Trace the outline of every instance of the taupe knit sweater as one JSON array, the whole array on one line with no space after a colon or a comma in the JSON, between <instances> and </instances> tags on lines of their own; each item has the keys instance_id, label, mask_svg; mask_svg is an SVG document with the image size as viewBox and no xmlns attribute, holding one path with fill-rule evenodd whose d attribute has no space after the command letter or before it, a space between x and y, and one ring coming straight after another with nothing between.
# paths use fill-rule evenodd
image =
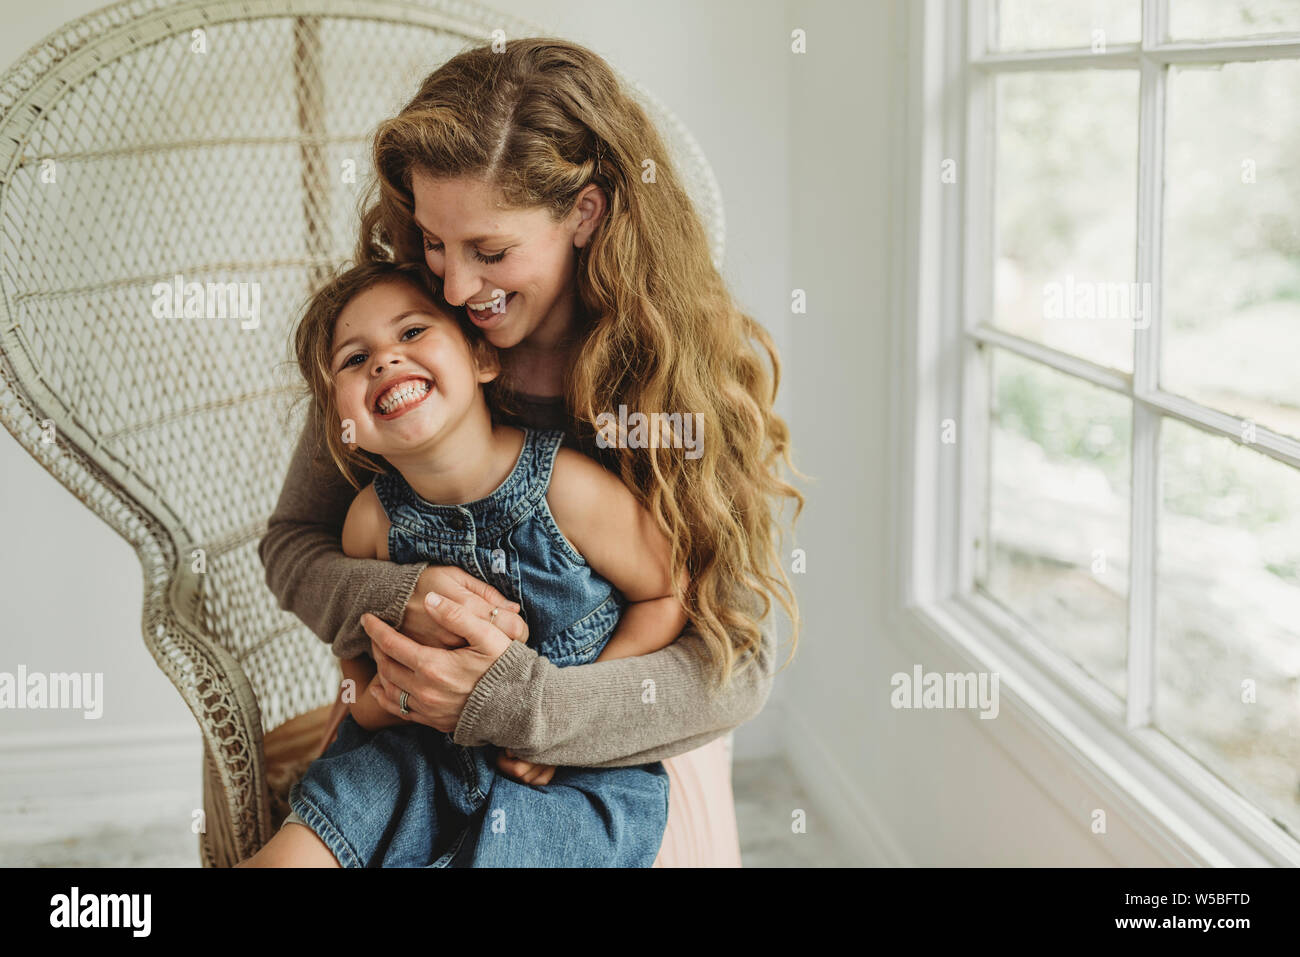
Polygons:
<instances>
[{"instance_id":1,"label":"taupe knit sweater","mask_svg":"<svg viewBox=\"0 0 1300 957\"><path fill-rule=\"evenodd\" d=\"M728 686L716 692L711 685L704 642L690 625L672 645L649 655L558 669L523 643L514 641L473 688L452 737L465 747L489 744L510 748L527 761L563 766L624 766L660 760L700 747L757 714L769 695L777 656L774 621L770 614L762 623L763 643L759 654L741 664ZM314 410L299 440L280 498L259 547L268 585L283 607L297 615L342 658L369 652L369 640L359 625L360 615L369 611L400 630L406 604L425 565L349 558L341 550L341 529L355 492L338 471L323 446ZM539 429L563 428L568 444L600 459L599 451L578 445L561 399L526 399L513 422ZM742 606L755 618L762 609L755 596L741 589ZM654 704L643 703L643 681L653 679Z\"/></svg>"}]
</instances>

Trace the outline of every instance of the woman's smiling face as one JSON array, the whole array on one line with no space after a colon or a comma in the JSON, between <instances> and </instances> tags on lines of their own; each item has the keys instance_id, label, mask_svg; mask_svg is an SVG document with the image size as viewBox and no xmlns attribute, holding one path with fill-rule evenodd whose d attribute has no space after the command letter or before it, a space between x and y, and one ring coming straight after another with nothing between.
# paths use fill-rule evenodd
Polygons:
<instances>
[{"instance_id":1,"label":"woman's smiling face","mask_svg":"<svg viewBox=\"0 0 1300 957\"><path fill-rule=\"evenodd\" d=\"M415 222L422 233L428 267L442 280L446 302L462 307L493 345L506 350L528 339L541 346L552 346L569 331L577 311L575 288L577 249L588 242L606 203L598 187L587 187L570 215L556 223L545 209L508 209L498 190L475 178L436 179L417 169L411 175Z\"/></svg>"}]
</instances>

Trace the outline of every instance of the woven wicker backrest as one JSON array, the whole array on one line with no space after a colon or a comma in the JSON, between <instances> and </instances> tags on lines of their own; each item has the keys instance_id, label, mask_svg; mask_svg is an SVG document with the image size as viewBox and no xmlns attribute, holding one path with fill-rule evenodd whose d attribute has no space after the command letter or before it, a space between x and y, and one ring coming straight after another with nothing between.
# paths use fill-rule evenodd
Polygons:
<instances>
[{"instance_id":1,"label":"woven wicker backrest","mask_svg":"<svg viewBox=\"0 0 1300 957\"><path fill-rule=\"evenodd\" d=\"M278 606L266 588L256 546L277 497L303 417L288 337L315 278L349 255L356 240L358 199L369 176L369 134L413 94L423 76L457 51L489 40L494 29L511 38L541 31L471 4L425 0L252 0L169 4L158 0L131 0L73 23L28 54L0 83L0 420L43 465L135 547L145 568L144 631L147 645L193 709L214 752L233 734L232 713L259 707L266 730L331 698L338 675L328 647ZM156 284L170 284L257 284L257 325L250 318L170 318ZM637 91L668 141L721 259L721 204L709 167L683 128L648 95Z\"/></svg>"}]
</instances>

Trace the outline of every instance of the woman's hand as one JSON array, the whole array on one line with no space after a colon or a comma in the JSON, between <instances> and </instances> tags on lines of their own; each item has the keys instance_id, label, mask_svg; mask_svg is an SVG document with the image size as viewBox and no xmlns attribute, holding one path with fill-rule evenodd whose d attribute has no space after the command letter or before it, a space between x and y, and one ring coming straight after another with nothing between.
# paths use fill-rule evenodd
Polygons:
<instances>
[{"instance_id":1,"label":"woman's hand","mask_svg":"<svg viewBox=\"0 0 1300 957\"><path fill-rule=\"evenodd\" d=\"M405 720L418 722L447 733L453 732L469 696L475 685L509 646L511 639L502 628L503 619L519 617L506 610L499 612L494 624L470 611L471 603L463 603L437 593L430 593L424 607L438 627L451 636L456 644L432 646L419 643L393 629L374 615L362 615L361 624L372 641L372 656L377 664L378 674L369 691L387 711ZM403 691L408 692L408 714L401 714L400 699Z\"/></svg>"},{"instance_id":2,"label":"woman's hand","mask_svg":"<svg viewBox=\"0 0 1300 957\"><path fill-rule=\"evenodd\" d=\"M507 637L526 642L528 637L527 624L518 616L519 607L517 603L507 601L498 590L456 566L429 566L420 575L416 586L407 602L405 614L401 624L401 633L423 645L444 648L465 646L464 636L450 629L435 616L428 613L425 601L430 593L449 598L470 614L486 621L494 609L499 609L494 623Z\"/></svg>"}]
</instances>

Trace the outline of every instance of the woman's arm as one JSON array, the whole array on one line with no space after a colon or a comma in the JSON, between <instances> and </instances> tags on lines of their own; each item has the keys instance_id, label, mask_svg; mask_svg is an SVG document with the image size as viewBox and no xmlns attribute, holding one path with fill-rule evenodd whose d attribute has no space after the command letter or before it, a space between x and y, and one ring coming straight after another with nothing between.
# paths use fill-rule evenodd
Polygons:
<instances>
[{"instance_id":1,"label":"woman's arm","mask_svg":"<svg viewBox=\"0 0 1300 957\"><path fill-rule=\"evenodd\" d=\"M735 608L760 624L760 648L737 663L730 685L715 692L708 669L704 643L692 625L669 647L644 656L558 668L521 643L513 641L460 602L431 595L425 609L439 625L467 642L463 646L436 648L419 644L373 616L363 618L379 673L371 688L389 713L398 715L401 691L410 692L412 712L405 718L453 734L456 743L466 745L496 744L535 764L599 767L634 765L667 758L700 747L756 715L767 700L776 666L777 649L774 614L763 617L759 597L740 588Z\"/></svg>"},{"instance_id":2,"label":"woman's arm","mask_svg":"<svg viewBox=\"0 0 1300 957\"><path fill-rule=\"evenodd\" d=\"M665 759L698 748L742 724L760 712L771 690L777 655L774 614L761 621L762 643L754 659L739 663L728 687L715 691L711 682L704 641L691 625L669 646L650 655L558 668L519 642L512 642L471 690L452 737L460 745L495 744L528 761L546 765L600 767L636 765ZM738 603L757 621L762 609L755 597L744 592L751 601Z\"/></svg>"},{"instance_id":3,"label":"woman's arm","mask_svg":"<svg viewBox=\"0 0 1300 957\"><path fill-rule=\"evenodd\" d=\"M770 692L777 653L773 615L761 622L762 643L755 660L739 664L729 686L716 691L711 683L705 642L691 625L664 648L685 622L685 613L669 593L667 618L654 613L644 629L626 632L622 621L610 646L622 638L645 647L603 656L595 664L558 668L526 647L508 647L472 688L455 725L453 739L461 745L495 744L522 760L540 765L601 767L640 764L671 757L704 745L759 713ZM671 592L668 544L650 518L616 476L579 454L560 450L547 500L562 531L597 571L612 581L630 599L652 599ZM758 622L762 608L756 597L744 592L736 606ZM668 638L659 635L664 620L673 622ZM591 509L590 502L601 502L600 510Z\"/></svg>"}]
</instances>

